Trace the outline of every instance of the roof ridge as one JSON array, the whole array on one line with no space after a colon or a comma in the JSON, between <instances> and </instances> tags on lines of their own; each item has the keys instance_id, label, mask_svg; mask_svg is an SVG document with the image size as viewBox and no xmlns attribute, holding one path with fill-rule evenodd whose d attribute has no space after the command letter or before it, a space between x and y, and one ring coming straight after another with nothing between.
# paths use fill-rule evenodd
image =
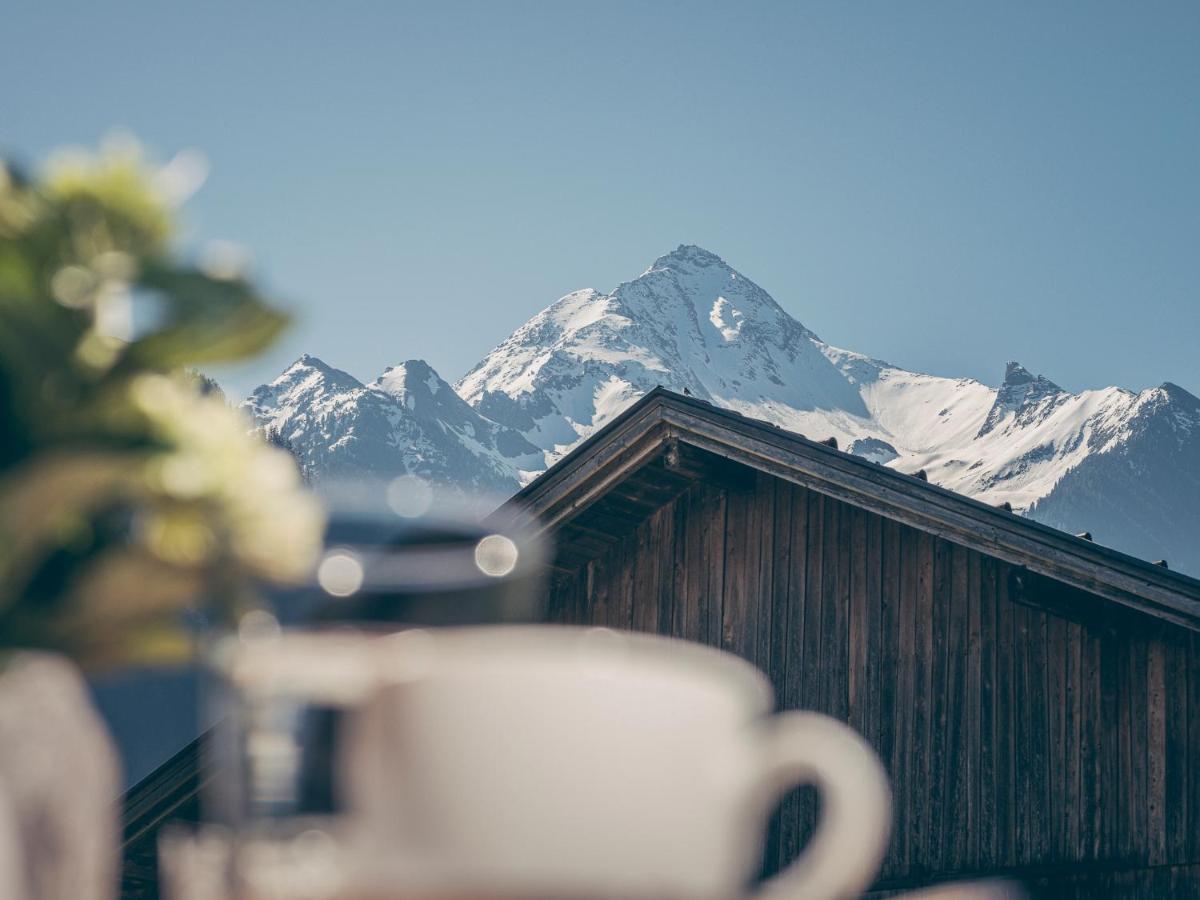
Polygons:
<instances>
[{"instance_id":1,"label":"roof ridge","mask_svg":"<svg viewBox=\"0 0 1200 900\"><path fill-rule=\"evenodd\" d=\"M911 513L903 521L985 553L1125 605L1131 605L1200 631L1200 579L1080 538L916 477L864 460L759 419L657 386L605 425L514 496L510 501L539 512L564 499L555 495L555 486L584 460L656 406L661 413L627 442L645 441L659 422L667 425L655 439L662 444L672 437L690 444L686 422L671 421L670 410L698 415L717 427L741 426L786 452L799 452L825 471L804 474L808 481L823 481L837 499L895 518L903 508ZM770 466L743 450L732 452L735 442L725 441L725 457L784 479L779 469L791 468L793 476L801 471L792 460L773 459ZM586 477L595 479L621 460L615 455L590 470ZM868 481L877 488L878 502L866 503ZM568 507L566 515L574 516L589 504L582 503ZM711 444L719 443L722 436L712 433L704 437ZM980 527L968 530L963 522L973 518ZM1044 553L1033 552L1037 544L1044 548Z\"/></svg>"}]
</instances>

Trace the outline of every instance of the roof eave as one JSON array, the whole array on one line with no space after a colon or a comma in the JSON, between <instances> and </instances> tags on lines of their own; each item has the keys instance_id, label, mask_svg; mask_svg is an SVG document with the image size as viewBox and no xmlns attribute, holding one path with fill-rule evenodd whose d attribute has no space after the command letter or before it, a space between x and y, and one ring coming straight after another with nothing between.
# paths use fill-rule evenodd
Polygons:
<instances>
[{"instance_id":1,"label":"roof eave","mask_svg":"<svg viewBox=\"0 0 1200 900\"><path fill-rule=\"evenodd\" d=\"M538 515L548 529L568 521L649 460L673 439L818 491L1033 571L1194 630L1200 630L1200 581L1082 539L812 441L801 436L657 387L528 485L510 501Z\"/></svg>"}]
</instances>

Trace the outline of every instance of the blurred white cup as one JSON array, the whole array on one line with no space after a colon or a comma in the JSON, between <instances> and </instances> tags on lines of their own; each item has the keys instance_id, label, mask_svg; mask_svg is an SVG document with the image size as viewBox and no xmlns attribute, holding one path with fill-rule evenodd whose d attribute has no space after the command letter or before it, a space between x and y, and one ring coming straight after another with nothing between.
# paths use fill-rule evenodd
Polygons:
<instances>
[{"instance_id":1,"label":"blurred white cup","mask_svg":"<svg viewBox=\"0 0 1200 900\"><path fill-rule=\"evenodd\" d=\"M348 721L338 766L362 864L355 879L384 896L428 893L439 896L618 897L732 898L744 894L758 867L767 819L783 794L798 785L813 784L821 794L821 817L815 834L796 862L757 889L771 897L830 898L856 895L873 881L890 833L890 794L884 770L867 744L846 726L818 714L793 712L772 716L773 696L767 677L740 658L702 646L665 638L587 628L504 626L405 632L375 640L381 685Z\"/></svg>"}]
</instances>

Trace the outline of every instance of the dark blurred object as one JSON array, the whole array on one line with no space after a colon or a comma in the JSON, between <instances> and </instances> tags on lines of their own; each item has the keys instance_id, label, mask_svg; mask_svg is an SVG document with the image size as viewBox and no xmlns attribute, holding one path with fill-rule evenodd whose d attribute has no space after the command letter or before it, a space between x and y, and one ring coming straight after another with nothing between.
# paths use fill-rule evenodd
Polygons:
<instances>
[{"instance_id":1,"label":"dark blurred object","mask_svg":"<svg viewBox=\"0 0 1200 900\"><path fill-rule=\"evenodd\" d=\"M336 776L349 720L384 672L412 663L388 635L415 627L538 621L543 617L546 550L534 522L498 507L498 501L441 495L419 478L407 475L385 484L318 485L328 513L325 550L305 585L272 593L269 607L245 614L234 631L215 642L209 657L212 677L205 691L209 720L217 723L205 740L211 769L200 776L203 784L199 830L180 832L162 845L167 882L175 891L193 890L197 872L218 873L224 865L206 856L209 851L248 853L247 878L256 872L297 878L308 889L311 872L288 863L290 848L302 846L305 862L329 875L338 869L344 828L344 788ZM320 847L308 846L314 836L321 836ZM272 853L288 857L280 866Z\"/></svg>"},{"instance_id":2,"label":"dark blurred object","mask_svg":"<svg viewBox=\"0 0 1200 900\"><path fill-rule=\"evenodd\" d=\"M213 779L205 805L205 818L239 828L306 829L305 820L338 815L342 807L334 774L347 714L371 688L379 668L369 660L372 637L416 627L535 622L543 618L545 553L532 521L487 502L470 503L457 495L442 496L415 476L404 476L385 484L358 483L321 488L328 514L325 551L306 586L275 594L270 612L262 609L244 616L237 631L216 644L212 658L215 680L209 695L219 776Z\"/></svg>"},{"instance_id":3,"label":"dark blurred object","mask_svg":"<svg viewBox=\"0 0 1200 900\"><path fill-rule=\"evenodd\" d=\"M329 516L325 542L327 549L309 584L274 595L275 612L283 626L350 624L360 627L385 630L397 627L535 622L543 619L544 593L542 589L546 551L530 520L506 509L480 515L477 507L455 497L437 497L434 490L419 479L405 475L387 485L354 485L325 490Z\"/></svg>"}]
</instances>

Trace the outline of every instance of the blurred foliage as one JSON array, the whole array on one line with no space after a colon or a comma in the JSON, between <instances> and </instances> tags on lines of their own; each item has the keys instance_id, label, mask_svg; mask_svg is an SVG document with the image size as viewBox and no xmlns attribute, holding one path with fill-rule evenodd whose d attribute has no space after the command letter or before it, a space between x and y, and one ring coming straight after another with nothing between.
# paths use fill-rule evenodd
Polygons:
<instances>
[{"instance_id":1,"label":"blurred foliage","mask_svg":"<svg viewBox=\"0 0 1200 900\"><path fill-rule=\"evenodd\" d=\"M190 650L185 613L200 595L214 600L214 615L228 617L250 600L259 580L291 582L307 574L319 547L322 521L288 454L263 442L206 378L188 367L242 359L268 346L287 322L239 272L228 266L192 267L180 260L172 245L177 199L169 168L147 167L136 147L125 143L94 156L75 154L54 160L36 180L0 164L0 649L43 647L68 653L86 666L176 659Z\"/></svg>"}]
</instances>

